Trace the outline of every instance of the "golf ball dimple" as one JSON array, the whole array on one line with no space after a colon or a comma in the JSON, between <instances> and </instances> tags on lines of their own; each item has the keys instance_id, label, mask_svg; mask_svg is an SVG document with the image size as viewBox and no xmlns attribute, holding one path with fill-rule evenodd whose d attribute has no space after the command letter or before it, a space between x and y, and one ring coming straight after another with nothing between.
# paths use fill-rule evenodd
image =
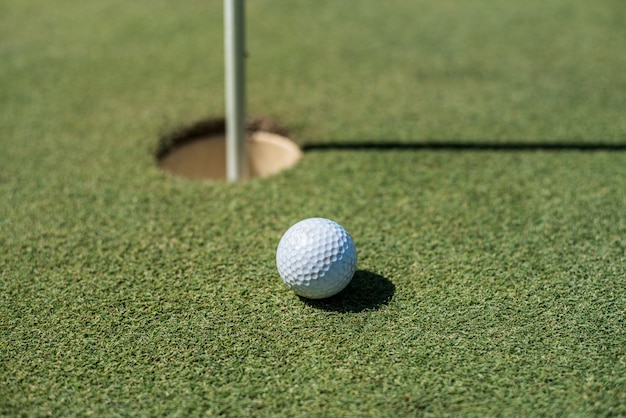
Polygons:
<instances>
[{"instance_id":1,"label":"golf ball dimple","mask_svg":"<svg viewBox=\"0 0 626 418\"><path fill-rule=\"evenodd\" d=\"M357 256L356 249L352 238L342 226L333 221L323 218L310 218L301 221L289 228L282 237L279 243L276 255L276 260L278 271L283 282L297 294L310 299L319 299L333 296L345 288L351 280L356 270Z\"/></svg>"}]
</instances>

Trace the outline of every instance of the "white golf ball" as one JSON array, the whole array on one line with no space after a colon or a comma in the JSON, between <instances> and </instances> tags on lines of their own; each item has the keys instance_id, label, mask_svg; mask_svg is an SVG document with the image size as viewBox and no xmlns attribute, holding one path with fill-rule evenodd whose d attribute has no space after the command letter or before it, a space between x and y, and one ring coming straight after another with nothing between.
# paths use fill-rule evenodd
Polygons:
<instances>
[{"instance_id":1,"label":"white golf ball","mask_svg":"<svg viewBox=\"0 0 626 418\"><path fill-rule=\"evenodd\" d=\"M278 271L284 283L300 296L312 299L320 299L332 296L338 293L348 285L356 271L357 257L356 249L352 238L342 226L333 221L322 218L310 218L301 221L289 228L282 237L279 243L276 255L276 260Z\"/></svg>"}]
</instances>

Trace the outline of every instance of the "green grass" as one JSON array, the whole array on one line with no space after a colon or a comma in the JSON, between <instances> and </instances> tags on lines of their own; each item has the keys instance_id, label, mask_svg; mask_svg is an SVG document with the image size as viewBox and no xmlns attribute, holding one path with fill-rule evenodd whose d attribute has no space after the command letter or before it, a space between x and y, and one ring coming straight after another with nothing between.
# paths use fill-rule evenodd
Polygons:
<instances>
[{"instance_id":1,"label":"green grass","mask_svg":"<svg viewBox=\"0 0 626 418\"><path fill-rule=\"evenodd\" d=\"M626 415L626 94L626 10L619 0L531 0L521 4L484 0L465 4L449 1L299 1L256 0L248 2L249 111L286 125L297 142L311 147L297 167L272 177L239 184L189 182L163 175L156 167L153 154L163 133L223 113L222 9L220 1L83 1L0 0L0 412L1 416L170 415L473 416ZM274 265L275 248L283 232L296 221L311 216L325 216L343 224L354 237L359 255L359 272L345 292L330 300L312 303L299 299L281 283Z\"/></svg>"}]
</instances>

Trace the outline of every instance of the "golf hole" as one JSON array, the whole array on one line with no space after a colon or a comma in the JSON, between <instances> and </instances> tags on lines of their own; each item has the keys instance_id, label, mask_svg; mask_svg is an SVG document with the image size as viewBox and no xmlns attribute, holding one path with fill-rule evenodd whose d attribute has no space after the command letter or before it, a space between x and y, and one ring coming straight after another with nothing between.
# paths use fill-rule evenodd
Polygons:
<instances>
[{"instance_id":1,"label":"golf hole","mask_svg":"<svg viewBox=\"0 0 626 418\"><path fill-rule=\"evenodd\" d=\"M225 121L221 119L204 121L166 136L162 139L156 156L159 167L165 172L172 175L194 180L203 180L224 181L226 177L226 154ZM302 152L296 144L281 133L282 131L270 122L265 120L255 120L247 123L247 155L248 163L246 180L268 176L274 174L291 167L301 158Z\"/></svg>"}]
</instances>

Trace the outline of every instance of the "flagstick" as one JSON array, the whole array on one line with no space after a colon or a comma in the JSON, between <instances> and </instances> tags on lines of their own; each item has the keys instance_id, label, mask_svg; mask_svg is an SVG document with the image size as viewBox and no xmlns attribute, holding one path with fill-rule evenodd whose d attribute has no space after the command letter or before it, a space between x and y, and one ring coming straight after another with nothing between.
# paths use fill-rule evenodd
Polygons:
<instances>
[{"instance_id":1,"label":"flagstick","mask_svg":"<svg viewBox=\"0 0 626 418\"><path fill-rule=\"evenodd\" d=\"M227 180L233 182L245 178L247 174L246 131L245 56L245 0L224 0L225 52L226 115L226 162Z\"/></svg>"}]
</instances>

